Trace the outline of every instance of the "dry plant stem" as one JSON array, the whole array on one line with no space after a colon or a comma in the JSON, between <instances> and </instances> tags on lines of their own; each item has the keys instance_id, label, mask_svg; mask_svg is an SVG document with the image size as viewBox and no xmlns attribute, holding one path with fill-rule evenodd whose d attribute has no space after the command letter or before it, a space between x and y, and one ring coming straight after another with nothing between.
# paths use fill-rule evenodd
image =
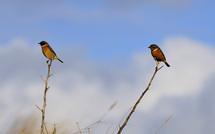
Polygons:
<instances>
[{"instance_id":1,"label":"dry plant stem","mask_svg":"<svg viewBox=\"0 0 215 134\"><path fill-rule=\"evenodd\" d=\"M138 105L145 94L149 89L150 86L158 70L159 71L163 66L159 68L158 69L159 65L159 62L156 62L157 66L156 65L155 71L147 87L143 93L141 95L133 107L131 111L126 119L121 127L120 127L118 132L116 133L119 134L120 134L126 125L131 116L134 112L137 106Z\"/></svg>"},{"instance_id":2,"label":"dry plant stem","mask_svg":"<svg viewBox=\"0 0 215 134\"><path fill-rule=\"evenodd\" d=\"M47 61L48 67L48 73L45 81L43 78L42 78L45 83L45 87L43 101L43 107L41 110L37 105L38 109L40 109L42 113L41 131L41 134L44 134L45 122L45 116L46 102L46 95L49 88L48 85L48 81L49 77L53 74L50 75L50 72L53 59L52 61L51 59L49 64Z\"/></svg>"},{"instance_id":3,"label":"dry plant stem","mask_svg":"<svg viewBox=\"0 0 215 134\"><path fill-rule=\"evenodd\" d=\"M107 130L106 133L107 134L108 134L108 132L111 128L113 125L112 123Z\"/></svg>"},{"instance_id":4,"label":"dry plant stem","mask_svg":"<svg viewBox=\"0 0 215 134\"><path fill-rule=\"evenodd\" d=\"M74 133L74 134L79 133L80 133L80 130L83 131L85 131L87 128L89 133L90 132L90 128L94 126L94 128L98 126L96 125L99 125L99 122L100 124L103 119L108 113L109 112L116 106L117 102L116 102L114 103L109 107L108 111L106 111L99 121L96 122L88 126L79 130L79 131Z\"/></svg>"},{"instance_id":5,"label":"dry plant stem","mask_svg":"<svg viewBox=\"0 0 215 134\"><path fill-rule=\"evenodd\" d=\"M88 134L90 134L90 128L88 128Z\"/></svg>"},{"instance_id":6,"label":"dry plant stem","mask_svg":"<svg viewBox=\"0 0 215 134\"><path fill-rule=\"evenodd\" d=\"M81 130L79 126L78 121L77 124L80 134L82 134Z\"/></svg>"},{"instance_id":7,"label":"dry plant stem","mask_svg":"<svg viewBox=\"0 0 215 134\"><path fill-rule=\"evenodd\" d=\"M118 125L114 130L112 133L113 134L114 134L118 127L119 128L120 128L120 124L124 119L129 112L129 110L130 112L133 107L131 107L126 113L120 121Z\"/></svg>"},{"instance_id":8,"label":"dry plant stem","mask_svg":"<svg viewBox=\"0 0 215 134\"><path fill-rule=\"evenodd\" d=\"M52 134L56 134L56 124L54 124L54 129L52 133Z\"/></svg>"},{"instance_id":9,"label":"dry plant stem","mask_svg":"<svg viewBox=\"0 0 215 134\"><path fill-rule=\"evenodd\" d=\"M169 120L173 115L172 115L169 117L168 118L162 125L156 132L155 134L157 134L160 130Z\"/></svg>"},{"instance_id":10,"label":"dry plant stem","mask_svg":"<svg viewBox=\"0 0 215 134\"><path fill-rule=\"evenodd\" d=\"M46 123L45 126L46 134L50 134L48 132L47 126L46 128Z\"/></svg>"}]
</instances>

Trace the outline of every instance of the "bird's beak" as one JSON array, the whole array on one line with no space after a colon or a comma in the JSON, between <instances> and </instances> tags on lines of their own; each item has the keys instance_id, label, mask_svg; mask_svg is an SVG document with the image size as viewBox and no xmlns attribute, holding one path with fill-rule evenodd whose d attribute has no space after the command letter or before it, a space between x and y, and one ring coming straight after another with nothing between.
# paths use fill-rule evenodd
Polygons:
<instances>
[{"instance_id":1,"label":"bird's beak","mask_svg":"<svg viewBox=\"0 0 215 134\"><path fill-rule=\"evenodd\" d=\"M150 47L151 46L147 47L150 48Z\"/></svg>"}]
</instances>

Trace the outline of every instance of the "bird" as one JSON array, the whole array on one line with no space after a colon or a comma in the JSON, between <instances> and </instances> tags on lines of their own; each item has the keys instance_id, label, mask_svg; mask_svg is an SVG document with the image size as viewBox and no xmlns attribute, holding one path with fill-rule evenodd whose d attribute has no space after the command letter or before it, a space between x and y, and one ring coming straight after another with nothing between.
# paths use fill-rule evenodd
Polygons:
<instances>
[{"instance_id":1,"label":"bird","mask_svg":"<svg viewBox=\"0 0 215 134\"><path fill-rule=\"evenodd\" d=\"M151 50L151 53L154 59L158 62L162 61L163 62L165 63L167 67L171 67L170 66L167 62L165 56L160 48L155 44L151 44L148 48L152 49Z\"/></svg>"},{"instance_id":2,"label":"bird","mask_svg":"<svg viewBox=\"0 0 215 134\"><path fill-rule=\"evenodd\" d=\"M41 41L40 43L37 43L41 45L42 51L45 57L47 57L49 60L47 62L47 64L50 59L51 60L57 59L58 60L62 63L63 63L63 61L59 59L54 51L49 44L45 41Z\"/></svg>"}]
</instances>

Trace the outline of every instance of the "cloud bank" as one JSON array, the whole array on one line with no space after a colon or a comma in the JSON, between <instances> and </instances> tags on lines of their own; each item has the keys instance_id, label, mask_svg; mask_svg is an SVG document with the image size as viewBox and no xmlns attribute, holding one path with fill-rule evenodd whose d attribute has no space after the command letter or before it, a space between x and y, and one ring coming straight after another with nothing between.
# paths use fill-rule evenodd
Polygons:
<instances>
[{"instance_id":1,"label":"cloud bank","mask_svg":"<svg viewBox=\"0 0 215 134\"><path fill-rule=\"evenodd\" d=\"M77 129L74 124L78 121L81 127L85 127L99 120L113 103L117 102L115 108L109 112L104 118L101 125L95 129L93 129L93 133L105 133L112 123L111 132L114 129L127 111L136 101L147 85L154 71L155 63L151 55L149 50L145 52L134 53L128 64L120 64L116 61L107 63L88 60L86 50L70 47L63 53L55 49L58 56L65 62L62 64L55 60L52 67L52 72L57 72L54 76L50 78L49 84L51 87L48 92L47 119L47 123L63 123L65 119L71 123L73 127L70 131L75 132ZM124 133L154 133L169 116L173 114L172 118L161 131L160 133L191 133L200 134L204 132L214 131L213 122L212 118L215 118L213 113L214 109L214 101L213 92L215 73L214 65L213 61L215 48L199 42L186 38L170 38L165 40L160 45L164 52L168 62L172 66L169 68L165 67L159 71L153 82L149 91L143 99L127 126ZM1 46L0 47L0 59L2 63L0 72L1 76L0 87L0 117L1 131L4 132L17 116L25 116L33 112L40 119L40 112L34 105L41 106L43 93L44 84L39 75L45 76L47 70L46 61L42 54L39 46L31 46L26 40L20 39L16 39Z\"/></svg>"}]
</instances>

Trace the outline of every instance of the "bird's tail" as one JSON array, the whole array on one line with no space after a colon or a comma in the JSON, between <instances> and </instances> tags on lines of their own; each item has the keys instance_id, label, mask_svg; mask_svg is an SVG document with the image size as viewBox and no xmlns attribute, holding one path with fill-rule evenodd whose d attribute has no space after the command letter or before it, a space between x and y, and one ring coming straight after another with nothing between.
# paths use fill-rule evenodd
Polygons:
<instances>
[{"instance_id":1,"label":"bird's tail","mask_svg":"<svg viewBox=\"0 0 215 134\"><path fill-rule=\"evenodd\" d=\"M58 60L62 63L64 62L58 58Z\"/></svg>"},{"instance_id":2,"label":"bird's tail","mask_svg":"<svg viewBox=\"0 0 215 134\"><path fill-rule=\"evenodd\" d=\"M167 67L171 67L170 66L165 60L164 64L165 63Z\"/></svg>"}]
</instances>

